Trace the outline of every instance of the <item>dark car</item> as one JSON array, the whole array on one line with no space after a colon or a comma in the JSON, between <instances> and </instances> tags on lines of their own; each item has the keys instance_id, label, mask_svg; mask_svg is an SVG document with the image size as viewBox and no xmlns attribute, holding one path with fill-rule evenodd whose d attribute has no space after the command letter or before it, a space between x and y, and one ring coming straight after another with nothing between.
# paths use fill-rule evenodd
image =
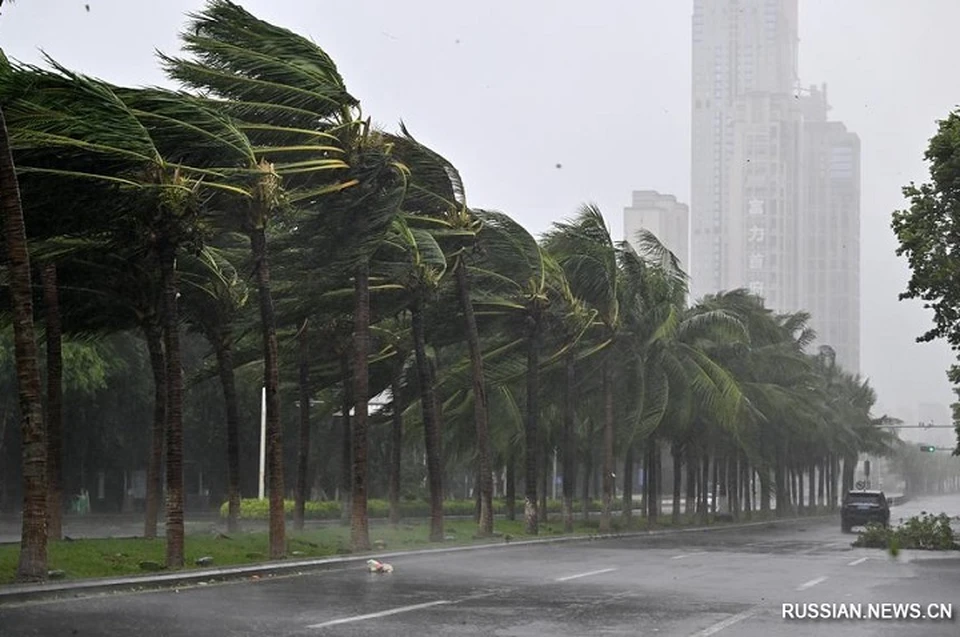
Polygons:
<instances>
[{"instance_id":1,"label":"dark car","mask_svg":"<svg viewBox=\"0 0 960 637\"><path fill-rule=\"evenodd\" d=\"M849 532L853 526L864 526L871 522L879 523L885 527L889 526L890 508L884 493L877 490L853 490L846 493L841 510L841 527L843 532Z\"/></svg>"}]
</instances>

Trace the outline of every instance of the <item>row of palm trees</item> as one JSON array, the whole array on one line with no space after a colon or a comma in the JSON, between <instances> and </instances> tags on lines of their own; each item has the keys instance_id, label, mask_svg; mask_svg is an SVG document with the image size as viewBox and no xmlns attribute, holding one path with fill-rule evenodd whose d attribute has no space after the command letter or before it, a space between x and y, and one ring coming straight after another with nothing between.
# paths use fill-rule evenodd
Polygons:
<instances>
[{"instance_id":1,"label":"row of palm trees","mask_svg":"<svg viewBox=\"0 0 960 637\"><path fill-rule=\"evenodd\" d=\"M225 401L229 527L236 528L241 504L236 369L261 364L266 400L270 556L285 556L282 394L297 392L300 414L295 524L304 522L312 399L324 391L340 402L342 484L354 549L370 548L367 520L369 399L388 390L392 424L389 471L391 519L399 517L400 447L412 431L422 435L431 512L430 539L443 540L444 465L454 460L475 475L479 534L493 533L493 475L506 471L509 501L522 458L526 531L536 535L543 513L545 457L554 448L563 456L563 523L571 528L577 473L586 493L598 449L602 484L601 530L611 530L618 460L624 462L624 514L630 516L636 456L658 477L661 447L668 444L674 459L674 515L678 515L684 468L688 501L707 502L710 483L722 482L734 512L804 505L804 476L810 480L806 503L836 501L837 481L850 485L858 452L882 452L886 441L870 411L876 398L866 382L841 370L825 349L815 357L805 353L813 338L805 314L777 315L741 289L687 303L686 278L674 256L647 232L627 242L614 241L599 209L588 204L537 240L507 214L470 207L457 168L402 127L396 134L374 128L327 54L308 39L257 18L229 0L211 0L183 32L183 56L160 55L165 70L184 90L130 89L73 72L50 59L46 67L0 63L0 104L5 115L0 160L15 161L21 199L3 182L6 259L21 397L25 504L19 577L43 578L47 537L60 538L62 438L59 351L60 335L94 337L122 330L139 330L148 346L155 388L145 536L156 536L161 494L165 492L167 566L183 566L183 390L181 338L184 325L207 338ZM46 343L47 391L44 411L34 335L35 305ZM759 482L759 503L751 502L752 483ZM647 498L653 516L660 498Z\"/></svg>"}]
</instances>

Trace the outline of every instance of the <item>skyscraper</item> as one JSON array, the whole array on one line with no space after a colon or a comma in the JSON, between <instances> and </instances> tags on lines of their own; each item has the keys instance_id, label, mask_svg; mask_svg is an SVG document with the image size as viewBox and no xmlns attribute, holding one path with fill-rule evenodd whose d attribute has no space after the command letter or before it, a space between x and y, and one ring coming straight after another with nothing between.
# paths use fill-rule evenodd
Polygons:
<instances>
[{"instance_id":1,"label":"skyscraper","mask_svg":"<svg viewBox=\"0 0 960 637\"><path fill-rule=\"evenodd\" d=\"M801 90L798 75L798 0L694 0L692 44L691 286L693 298L723 290L745 288L764 298L767 306L779 312L809 311L819 336L816 344L830 344L836 352L838 361L848 370L859 371L859 139L839 122L828 122L825 90Z\"/></svg>"},{"instance_id":2,"label":"skyscraper","mask_svg":"<svg viewBox=\"0 0 960 637\"><path fill-rule=\"evenodd\" d=\"M639 230L645 229L657 236L661 243L677 257L683 269L688 272L689 264L689 211L686 205L677 201L675 196L650 190L634 191L632 195L632 205L624 209L624 238L637 249L636 237Z\"/></svg>"},{"instance_id":3,"label":"skyscraper","mask_svg":"<svg viewBox=\"0 0 960 637\"><path fill-rule=\"evenodd\" d=\"M790 178L789 170L784 170L780 156L795 145L781 137L795 133L795 117L790 100L797 78L798 21L797 0L694 0L692 31L692 159L691 202L692 290L694 298L723 289L752 286L757 293L786 297L767 277L746 277L750 265L744 245L750 243L750 252L760 254L775 237L759 225L761 218L767 218L772 227L785 212L775 197L786 187L773 184L767 177ZM754 191L770 187L772 198ZM778 255L771 255L763 268L769 268ZM777 233L785 229L777 225Z\"/></svg>"},{"instance_id":4,"label":"skyscraper","mask_svg":"<svg viewBox=\"0 0 960 637\"><path fill-rule=\"evenodd\" d=\"M859 371L860 357L860 287L860 142L857 135L848 131L842 123L827 120L828 109L826 87L811 87L800 96L804 117L802 141L802 189L800 195L800 258L799 307L811 312L811 325L817 333L817 342L832 345L838 361L846 370Z\"/></svg>"}]
</instances>

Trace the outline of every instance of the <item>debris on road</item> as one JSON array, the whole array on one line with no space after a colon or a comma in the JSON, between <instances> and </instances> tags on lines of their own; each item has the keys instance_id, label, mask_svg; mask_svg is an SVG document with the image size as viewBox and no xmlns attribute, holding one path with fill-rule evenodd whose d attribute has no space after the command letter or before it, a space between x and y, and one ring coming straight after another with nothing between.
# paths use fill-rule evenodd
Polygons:
<instances>
[{"instance_id":1,"label":"debris on road","mask_svg":"<svg viewBox=\"0 0 960 637\"><path fill-rule=\"evenodd\" d=\"M392 565L385 563L379 561L374 559L369 559L367 562L369 572L374 573L382 574L387 573L392 573L393 569Z\"/></svg>"}]
</instances>

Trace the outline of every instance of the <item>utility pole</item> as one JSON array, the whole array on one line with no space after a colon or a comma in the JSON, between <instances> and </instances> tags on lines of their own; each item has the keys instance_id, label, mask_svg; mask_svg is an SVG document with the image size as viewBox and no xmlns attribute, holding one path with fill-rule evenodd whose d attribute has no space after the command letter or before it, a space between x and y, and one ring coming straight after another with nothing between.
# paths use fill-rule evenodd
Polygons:
<instances>
[{"instance_id":1,"label":"utility pole","mask_svg":"<svg viewBox=\"0 0 960 637\"><path fill-rule=\"evenodd\" d=\"M261 411L261 425L259 475L259 499L262 500L265 498L265 465L266 429L266 389L264 385L262 390Z\"/></svg>"}]
</instances>

